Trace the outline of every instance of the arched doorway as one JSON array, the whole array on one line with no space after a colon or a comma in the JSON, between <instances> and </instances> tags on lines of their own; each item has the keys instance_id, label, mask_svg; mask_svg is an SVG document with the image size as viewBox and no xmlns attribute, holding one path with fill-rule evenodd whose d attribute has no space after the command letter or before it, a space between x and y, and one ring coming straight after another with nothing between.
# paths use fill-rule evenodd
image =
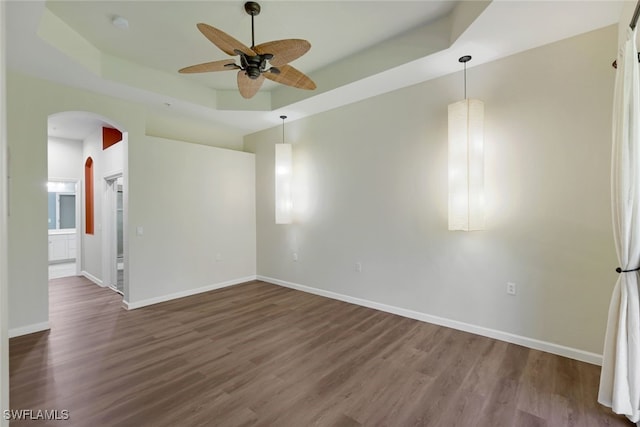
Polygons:
<instances>
[{"instance_id":1,"label":"arched doorway","mask_svg":"<svg viewBox=\"0 0 640 427\"><path fill-rule=\"evenodd\" d=\"M50 278L52 268L61 265L74 266L61 274L83 275L100 286L110 287L124 296L128 296L127 217L127 157L128 132L110 119L94 113L78 111L67 111L49 115L48 120L48 173L51 189L62 188L65 183L75 185L75 222L60 217L61 213L59 201L62 194L50 195L49 236L49 254ZM71 185L65 187L69 194ZM67 194L67 203L71 196Z\"/></svg>"}]
</instances>

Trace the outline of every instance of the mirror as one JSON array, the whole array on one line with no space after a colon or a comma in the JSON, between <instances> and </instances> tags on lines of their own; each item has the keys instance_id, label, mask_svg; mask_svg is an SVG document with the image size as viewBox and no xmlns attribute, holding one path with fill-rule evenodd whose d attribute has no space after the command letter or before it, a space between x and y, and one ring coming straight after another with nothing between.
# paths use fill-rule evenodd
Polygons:
<instances>
[{"instance_id":1,"label":"mirror","mask_svg":"<svg viewBox=\"0 0 640 427\"><path fill-rule=\"evenodd\" d=\"M48 191L48 230L54 230L71 229L75 230L76 226L76 186L75 182L67 182L51 181L47 183Z\"/></svg>"}]
</instances>

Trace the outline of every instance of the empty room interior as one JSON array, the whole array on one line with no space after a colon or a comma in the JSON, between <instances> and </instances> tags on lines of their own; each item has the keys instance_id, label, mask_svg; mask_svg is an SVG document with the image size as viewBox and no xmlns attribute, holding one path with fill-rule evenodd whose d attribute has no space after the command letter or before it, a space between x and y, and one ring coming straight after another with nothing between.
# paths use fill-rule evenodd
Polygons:
<instances>
[{"instance_id":1,"label":"empty room interior","mask_svg":"<svg viewBox=\"0 0 640 427\"><path fill-rule=\"evenodd\" d=\"M59 425L178 426L202 425L575 426L636 426L634 417L602 403L601 371L609 311L620 265L612 227L612 127L618 54L628 35L636 1L99 1L8 1L0 3L2 55L2 262L0 270L0 400L3 425L55 420Z\"/></svg>"}]
</instances>

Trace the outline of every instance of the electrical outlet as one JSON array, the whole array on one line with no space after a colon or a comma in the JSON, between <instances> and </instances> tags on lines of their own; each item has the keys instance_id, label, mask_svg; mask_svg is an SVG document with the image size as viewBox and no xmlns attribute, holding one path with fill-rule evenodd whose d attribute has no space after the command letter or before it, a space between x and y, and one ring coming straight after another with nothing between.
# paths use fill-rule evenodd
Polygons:
<instances>
[{"instance_id":1,"label":"electrical outlet","mask_svg":"<svg viewBox=\"0 0 640 427\"><path fill-rule=\"evenodd\" d=\"M517 289L516 284L512 282L508 282L507 285L506 290L507 294L514 295L516 295L517 291Z\"/></svg>"},{"instance_id":2,"label":"electrical outlet","mask_svg":"<svg viewBox=\"0 0 640 427\"><path fill-rule=\"evenodd\" d=\"M360 262L356 262L355 267L356 272L360 273L361 271L362 273L362 263Z\"/></svg>"},{"instance_id":3,"label":"electrical outlet","mask_svg":"<svg viewBox=\"0 0 640 427\"><path fill-rule=\"evenodd\" d=\"M293 261L296 262L298 261L298 254L297 252L293 252L292 257Z\"/></svg>"},{"instance_id":4,"label":"electrical outlet","mask_svg":"<svg viewBox=\"0 0 640 427\"><path fill-rule=\"evenodd\" d=\"M216 262L218 262L222 261L222 255L221 253L217 253L215 259L216 257Z\"/></svg>"}]
</instances>

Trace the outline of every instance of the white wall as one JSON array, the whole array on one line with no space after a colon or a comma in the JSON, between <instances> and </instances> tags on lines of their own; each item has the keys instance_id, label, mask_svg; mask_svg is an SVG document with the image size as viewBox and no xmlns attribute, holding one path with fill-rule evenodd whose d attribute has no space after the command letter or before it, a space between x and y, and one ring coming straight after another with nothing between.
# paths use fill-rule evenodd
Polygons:
<instances>
[{"instance_id":1,"label":"white wall","mask_svg":"<svg viewBox=\"0 0 640 427\"><path fill-rule=\"evenodd\" d=\"M255 179L253 154L157 138L148 137L137 148L144 152L144 168L130 168L130 174L134 176L136 200L129 200L144 208L138 218L130 221L131 235L138 249L130 258L132 283L144 283L149 285L131 289L129 303L133 306L143 305L165 297L240 279L247 280L256 275ZM143 235L135 234L137 227L142 227Z\"/></svg>"},{"instance_id":2,"label":"white wall","mask_svg":"<svg viewBox=\"0 0 640 427\"><path fill-rule=\"evenodd\" d=\"M48 178L80 180L83 178L83 161L82 154L83 146L82 141L55 137L48 137Z\"/></svg>"},{"instance_id":3,"label":"white wall","mask_svg":"<svg viewBox=\"0 0 640 427\"><path fill-rule=\"evenodd\" d=\"M486 102L486 196L489 205L486 232L447 232L447 105L463 97L461 72L286 124L287 142L293 143L296 223L289 226L274 225L273 146L281 139L279 127L245 137L245 149L256 153L258 276L350 297L453 322L459 326L523 338L531 344L537 340L586 352L585 359L595 361L601 352L610 293L614 283L616 262L612 238L609 202L610 126L614 72L610 65L617 49L617 28L611 27L468 69L468 94ZM518 296L506 295L506 282L517 283ZM364 271L356 273L355 263L360 262ZM293 262L292 253L296 251L300 260Z\"/></svg>"}]
</instances>

